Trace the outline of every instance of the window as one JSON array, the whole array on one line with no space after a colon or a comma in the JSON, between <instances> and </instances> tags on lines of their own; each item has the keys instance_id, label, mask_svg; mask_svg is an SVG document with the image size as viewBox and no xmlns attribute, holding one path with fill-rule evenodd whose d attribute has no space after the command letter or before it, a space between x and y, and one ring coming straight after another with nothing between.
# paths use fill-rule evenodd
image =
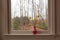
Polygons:
<instances>
[{"instance_id":1,"label":"window","mask_svg":"<svg viewBox=\"0 0 60 40\"><path fill-rule=\"evenodd\" d=\"M53 29L54 27L53 28L54 24L54 20L53 22L54 18L54 15L52 7L53 8L52 4L53 5L52 3L49 3L49 0L11 0L10 4L9 9L12 9L8 11L10 11L9 16L10 14L9 18L10 20L8 21L10 21L9 25L10 25L8 30L10 30L10 33L13 34L32 34L30 35L35 34L48 34L53 33ZM52 2L51 0L50 2ZM10 28L10 26L11 26L11 27Z\"/></svg>"}]
</instances>

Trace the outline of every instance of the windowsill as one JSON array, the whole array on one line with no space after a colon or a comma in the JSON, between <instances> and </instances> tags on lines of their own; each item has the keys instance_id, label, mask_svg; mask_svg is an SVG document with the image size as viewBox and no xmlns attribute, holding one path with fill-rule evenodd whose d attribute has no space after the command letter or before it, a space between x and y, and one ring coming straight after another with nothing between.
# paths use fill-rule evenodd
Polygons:
<instances>
[{"instance_id":1,"label":"windowsill","mask_svg":"<svg viewBox=\"0 0 60 40\"><path fill-rule=\"evenodd\" d=\"M32 35L32 36L36 35L39 36L37 35L43 36L47 35L45 36L52 36L56 34L3 34L6 36L20 36L21 35L22 36L29 35L27 36Z\"/></svg>"},{"instance_id":2,"label":"windowsill","mask_svg":"<svg viewBox=\"0 0 60 40\"><path fill-rule=\"evenodd\" d=\"M23 38L27 39L32 38L33 39L38 38L38 39L51 37L51 38L57 36L53 34L39 34L35 35L31 34L4 34L5 37L8 38L21 39L19 38L23 39Z\"/></svg>"},{"instance_id":3,"label":"windowsill","mask_svg":"<svg viewBox=\"0 0 60 40\"><path fill-rule=\"evenodd\" d=\"M33 35L31 36L36 35L45 36L46 34L46 36L50 35L48 36L53 35L55 35L55 33L50 33L47 31L37 31L41 33L34 34L30 31L11 31L12 32L8 34L8 33L3 35L8 36L16 36L23 35L21 36L28 35Z\"/></svg>"}]
</instances>

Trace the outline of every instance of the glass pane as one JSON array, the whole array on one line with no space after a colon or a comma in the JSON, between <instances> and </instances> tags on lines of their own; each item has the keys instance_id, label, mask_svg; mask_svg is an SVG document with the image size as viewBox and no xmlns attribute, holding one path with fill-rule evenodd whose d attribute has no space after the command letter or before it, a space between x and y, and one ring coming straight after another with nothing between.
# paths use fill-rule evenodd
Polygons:
<instances>
[{"instance_id":1,"label":"glass pane","mask_svg":"<svg viewBox=\"0 0 60 40\"><path fill-rule=\"evenodd\" d=\"M25 30L28 31L26 30L35 31L41 31L48 30L48 0L11 0L11 27L12 25L11 29L14 30Z\"/></svg>"}]
</instances>

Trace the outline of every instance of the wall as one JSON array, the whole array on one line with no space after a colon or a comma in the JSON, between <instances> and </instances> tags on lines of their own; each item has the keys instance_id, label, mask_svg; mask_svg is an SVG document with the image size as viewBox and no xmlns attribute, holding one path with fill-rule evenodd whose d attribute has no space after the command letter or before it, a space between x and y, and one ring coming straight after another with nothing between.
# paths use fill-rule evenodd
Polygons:
<instances>
[{"instance_id":1,"label":"wall","mask_svg":"<svg viewBox=\"0 0 60 40\"><path fill-rule=\"evenodd\" d=\"M56 40L60 40L60 0L56 0L55 6L56 4L55 8L56 6L56 12L55 10L56 16L55 14L56 18L55 16L56 20L56 28L55 32L56 30L56 35L54 37L53 35L47 36L49 35L41 36L31 36L27 35L23 36L25 35L21 36L23 35L16 36L18 35L10 36L12 35L8 36L5 36L5 40ZM1 34L1 25L0 27L0 36ZM4 1L6 0L1 0L3 1ZM2 11L4 14L3 10ZM1 40L1 35L0 38ZM0 2L2 1L0 0ZM1 12L1 8L0 10ZM4 6L5 6L5 5L4 4ZM3 7L3 9L4 9L4 8ZM2 16L3 16L3 15L2 14ZM0 16L0 18L1 18L1 17ZM16 39L16 38L17 38L18 39Z\"/></svg>"},{"instance_id":2,"label":"wall","mask_svg":"<svg viewBox=\"0 0 60 40\"><path fill-rule=\"evenodd\" d=\"M0 20L0 40L2 40L2 26L1 19ZM1 18L2 8L1 2L2 4L1 0L0 1L0 18Z\"/></svg>"},{"instance_id":3,"label":"wall","mask_svg":"<svg viewBox=\"0 0 60 40\"><path fill-rule=\"evenodd\" d=\"M57 35L56 39L59 40L60 40L60 7L59 3L60 5L60 0L56 0L56 31Z\"/></svg>"}]
</instances>

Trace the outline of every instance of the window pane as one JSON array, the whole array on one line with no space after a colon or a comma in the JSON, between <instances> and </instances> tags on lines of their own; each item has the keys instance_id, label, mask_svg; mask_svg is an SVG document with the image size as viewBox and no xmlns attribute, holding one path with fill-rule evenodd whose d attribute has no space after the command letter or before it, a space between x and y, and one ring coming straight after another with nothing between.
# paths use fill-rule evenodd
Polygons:
<instances>
[{"instance_id":1,"label":"window pane","mask_svg":"<svg viewBox=\"0 0 60 40\"><path fill-rule=\"evenodd\" d=\"M11 27L12 25L11 30L26 30L27 31L28 30L33 31L33 30L37 31L41 31L48 30L48 0L11 0Z\"/></svg>"}]
</instances>

